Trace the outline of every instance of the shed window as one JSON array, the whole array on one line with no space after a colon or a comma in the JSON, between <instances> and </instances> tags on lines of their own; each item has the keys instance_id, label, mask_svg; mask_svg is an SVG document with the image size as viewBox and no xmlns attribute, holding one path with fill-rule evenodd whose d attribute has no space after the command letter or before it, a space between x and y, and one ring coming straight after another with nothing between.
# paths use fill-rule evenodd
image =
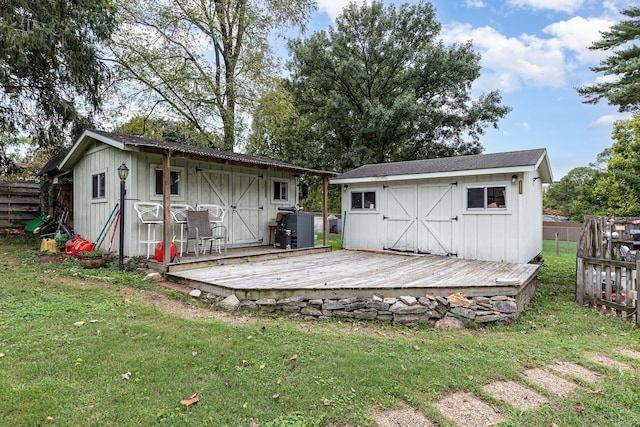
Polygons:
<instances>
[{"instance_id":1,"label":"shed window","mask_svg":"<svg viewBox=\"0 0 640 427\"><path fill-rule=\"evenodd\" d=\"M376 192L354 191L351 194L351 210L371 210L375 209L376 203Z\"/></svg>"},{"instance_id":2,"label":"shed window","mask_svg":"<svg viewBox=\"0 0 640 427\"><path fill-rule=\"evenodd\" d=\"M181 174L179 171L175 171L171 170L170 173L170 195L179 196L180 194L180 182ZM163 169L155 169L155 195L158 196L163 194Z\"/></svg>"},{"instance_id":3,"label":"shed window","mask_svg":"<svg viewBox=\"0 0 640 427\"><path fill-rule=\"evenodd\" d=\"M104 199L106 196L106 176L105 172L100 172L92 175L92 199Z\"/></svg>"},{"instance_id":4,"label":"shed window","mask_svg":"<svg viewBox=\"0 0 640 427\"><path fill-rule=\"evenodd\" d=\"M273 201L288 201L288 181L283 181L273 180Z\"/></svg>"},{"instance_id":5,"label":"shed window","mask_svg":"<svg viewBox=\"0 0 640 427\"><path fill-rule=\"evenodd\" d=\"M498 209L506 209L506 186L499 186L491 187L487 186L485 187L473 187L467 189L467 209L471 210Z\"/></svg>"}]
</instances>

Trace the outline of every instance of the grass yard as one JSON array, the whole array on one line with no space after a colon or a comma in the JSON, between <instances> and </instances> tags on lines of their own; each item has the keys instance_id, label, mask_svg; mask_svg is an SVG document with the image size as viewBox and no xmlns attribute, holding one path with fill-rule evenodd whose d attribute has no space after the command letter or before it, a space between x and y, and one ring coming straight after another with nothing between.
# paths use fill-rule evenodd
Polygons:
<instances>
[{"instance_id":1,"label":"grass yard","mask_svg":"<svg viewBox=\"0 0 640 427\"><path fill-rule=\"evenodd\" d=\"M539 289L529 309L511 326L459 331L439 331L430 326L411 327L357 322L309 321L277 317L247 317L219 313L201 303L142 281L142 273L117 271L114 267L84 271L76 262L40 263L35 241L0 236L0 371L0 426L148 426L153 425L278 427L295 426L375 426L372 411L409 404L443 427L454 426L432 404L443 395L456 390L467 391L499 408L508 418L500 426L640 426L640 362L613 352L620 347L640 350L640 331L630 322L613 319L574 303L575 247L562 246L558 257L553 242L545 242L545 265L539 277ZM598 385L585 384L569 397L548 396L552 403L535 410L519 411L485 393L482 386L496 379L519 380L518 371L543 365L568 360L605 375ZM633 372L603 367L588 360L597 352L636 367ZM199 402L189 406L180 403L199 391Z\"/></svg>"}]
</instances>

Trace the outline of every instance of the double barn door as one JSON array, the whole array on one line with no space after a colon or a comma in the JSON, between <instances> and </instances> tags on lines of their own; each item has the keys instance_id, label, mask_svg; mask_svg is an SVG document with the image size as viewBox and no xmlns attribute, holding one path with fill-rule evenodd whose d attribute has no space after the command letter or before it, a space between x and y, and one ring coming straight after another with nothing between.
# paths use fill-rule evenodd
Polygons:
<instances>
[{"instance_id":1,"label":"double barn door","mask_svg":"<svg viewBox=\"0 0 640 427\"><path fill-rule=\"evenodd\" d=\"M263 203L260 190L263 182L263 175L223 172L212 170L199 170L200 179L199 188L200 193L198 197L201 204L217 204L225 208L225 224L228 229L228 242L235 245L252 244L262 242L262 225L264 224Z\"/></svg>"},{"instance_id":2,"label":"double barn door","mask_svg":"<svg viewBox=\"0 0 640 427\"><path fill-rule=\"evenodd\" d=\"M419 253L428 253L440 255L456 255L456 249L454 236L458 218L454 208L454 187L458 184L450 184L384 186L385 200L386 200L383 212L383 218L385 225L385 249Z\"/></svg>"}]
</instances>

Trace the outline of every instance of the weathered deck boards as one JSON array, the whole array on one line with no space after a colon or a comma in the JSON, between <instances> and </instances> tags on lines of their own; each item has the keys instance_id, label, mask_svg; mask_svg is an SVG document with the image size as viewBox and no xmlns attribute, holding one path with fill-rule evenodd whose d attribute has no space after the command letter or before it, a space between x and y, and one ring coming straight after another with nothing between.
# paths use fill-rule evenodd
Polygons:
<instances>
[{"instance_id":1,"label":"weathered deck boards","mask_svg":"<svg viewBox=\"0 0 640 427\"><path fill-rule=\"evenodd\" d=\"M516 295L536 277L539 265L491 262L442 257L344 250L277 259L168 272L167 279L220 295L236 294L240 299L281 298L296 295L318 298L338 298L350 296L399 296L404 295L423 296L427 294L444 297L458 291L468 296Z\"/></svg>"}]
</instances>

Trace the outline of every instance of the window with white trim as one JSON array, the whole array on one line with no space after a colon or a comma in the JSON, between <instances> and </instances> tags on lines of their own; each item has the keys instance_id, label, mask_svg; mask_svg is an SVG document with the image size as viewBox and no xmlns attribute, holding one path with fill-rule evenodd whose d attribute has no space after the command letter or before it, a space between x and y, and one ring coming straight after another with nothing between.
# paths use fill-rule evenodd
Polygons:
<instances>
[{"instance_id":1,"label":"window with white trim","mask_svg":"<svg viewBox=\"0 0 640 427\"><path fill-rule=\"evenodd\" d=\"M170 170L170 195L177 196L181 195L181 184L180 186L181 178L181 172L176 170ZM162 196L163 192L163 169L155 169L155 191L154 196Z\"/></svg>"},{"instance_id":2,"label":"window with white trim","mask_svg":"<svg viewBox=\"0 0 640 427\"><path fill-rule=\"evenodd\" d=\"M92 192L92 199L106 199L106 172L100 172L95 174L92 174L91 178Z\"/></svg>"},{"instance_id":3,"label":"window with white trim","mask_svg":"<svg viewBox=\"0 0 640 427\"><path fill-rule=\"evenodd\" d=\"M351 210L374 210L376 205L376 191L351 191Z\"/></svg>"},{"instance_id":4,"label":"window with white trim","mask_svg":"<svg viewBox=\"0 0 640 427\"><path fill-rule=\"evenodd\" d=\"M278 202L284 202L288 201L288 195L289 189L288 191L289 181L273 180L273 201Z\"/></svg>"},{"instance_id":5,"label":"window with white trim","mask_svg":"<svg viewBox=\"0 0 640 427\"><path fill-rule=\"evenodd\" d=\"M506 186L479 186L477 187L467 187L467 210L481 210L502 209L506 209Z\"/></svg>"}]
</instances>

